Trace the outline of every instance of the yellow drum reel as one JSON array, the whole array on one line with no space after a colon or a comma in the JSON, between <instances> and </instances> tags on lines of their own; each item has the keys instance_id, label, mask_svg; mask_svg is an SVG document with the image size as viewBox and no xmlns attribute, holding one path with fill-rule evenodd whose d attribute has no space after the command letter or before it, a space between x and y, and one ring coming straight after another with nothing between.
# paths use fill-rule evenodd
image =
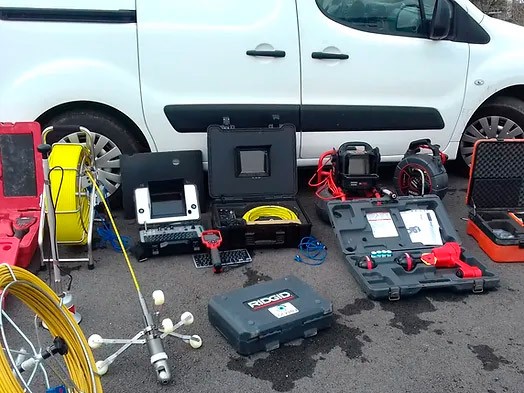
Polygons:
<instances>
[{"instance_id":1,"label":"yellow drum reel","mask_svg":"<svg viewBox=\"0 0 524 393\"><path fill-rule=\"evenodd\" d=\"M49 217L49 211L54 211L54 234L57 245L83 246L87 244L87 257L67 258L59 258L64 262L88 262L88 268L93 270L94 264L92 253L92 236L96 193L90 188L90 176L97 181L95 163L94 140L90 131L81 126L63 126L59 127L47 127L42 134L43 145L47 145L46 138L54 130L69 133L85 134L86 143L56 143L52 145L47 161L49 184L53 210L51 209L44 194L44 201L42 205L39 239L39 244L42 258L41 267L52 260L44 257L43 237L45 217ZM92 172L88 178L88 172Z\"/></svg>"},{"instance_id":2,"label":"yellow drum reel","mask_svg":"<svg viewBox=\"0 0 524 393\"><path fill-rule=\"evenodd\" d=\"M49 160L50 171L49 176L52 193L52 199L55 206L56 228L57 243L87 245L90 216L90 200L89 193L86 188L87 184L83 180L83 173L90 164L90 151L81 144L58 143L53 145Z\"/></svg>"}]
</instances>

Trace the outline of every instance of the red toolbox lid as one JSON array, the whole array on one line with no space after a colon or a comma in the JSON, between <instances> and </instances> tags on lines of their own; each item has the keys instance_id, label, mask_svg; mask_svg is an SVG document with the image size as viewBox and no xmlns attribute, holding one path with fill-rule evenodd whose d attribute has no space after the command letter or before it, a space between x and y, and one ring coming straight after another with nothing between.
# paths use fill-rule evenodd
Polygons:
<instances>
[{"instance_id":1,"label":"red toolbox lid","mask_svg":"<svg viewBox=\"0 0 524 393\"><path fill-rule=\"evenodd\" d=\"M519 209L524 208L524 139L481 139L476 142L474 147L466 198L467 205L479 209Z\"/></svg>"},{"instance_id":2,"label":"red toolbox lid","mask_svg":"<svg viewBox=\"0 0 524 393\"><path fill-rule=\"evenodd\" d=\"M0 123L0 213L5 210L16 210L39 209L40 196L43 190L43 171L41 155L36 149L41 142L41 128L38 122L18 122L16 123Z\"/></svg>"}]
</instances>

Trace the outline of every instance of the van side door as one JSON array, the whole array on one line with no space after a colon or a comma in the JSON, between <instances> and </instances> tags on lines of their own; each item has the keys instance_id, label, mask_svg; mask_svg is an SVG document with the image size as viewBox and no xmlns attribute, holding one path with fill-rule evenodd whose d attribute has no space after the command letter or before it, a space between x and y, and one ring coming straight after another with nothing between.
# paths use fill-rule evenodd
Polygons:
<instances>
[{"instance_id":1,"label":"van side door","mask_svg":"<svg viewBox=\"0 0 524 393\"><path fill-rule=\"evenodd\" d=\"M363 141L380 148L384 161L399 158L406 150L410 141L427 137L444 148L448 144L462 109L468 65L469 44L446 39L438 41L428 39L428 29L436 0L297 0L302 61L302 158L317 158L321 152L351 140Z\"/></svg>"},{"instance_id":2,"label":"van side door","mask_svg":"<svg viewBox=\"0 0 524 393\"><path fill-rule=\"evenodd\" d=\"M279 114L282 122L299 123L300 88L300 66L296 8L295 1L271 0L228 0L154 1L138 0L137 5L138 35L141 82L144 113L148 126L156 141L159 150L178 149L202 149L207 162L206 129L209 124L222 124L223 117L229 117L232 124L238 127L267 126L272 123L272 114ZM299 138L297 138L297 155L299 150Z\"/></svg>"}]
</instances>

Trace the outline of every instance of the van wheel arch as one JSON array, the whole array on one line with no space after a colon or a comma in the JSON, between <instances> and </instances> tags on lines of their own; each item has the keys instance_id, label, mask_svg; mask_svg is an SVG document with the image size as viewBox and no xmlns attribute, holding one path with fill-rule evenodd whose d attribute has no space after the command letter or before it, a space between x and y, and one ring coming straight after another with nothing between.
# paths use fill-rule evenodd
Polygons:
<instances>
[{"instance_id":1,"label":"van wheel arch","mask_svg":"<svg viewBox=\"0 0 524 393\"><path fill-rule=\"evenodd\" d=\"M457 160L461 170L468 175L471 158L471 153L475 136L479 139L485 137L500 136L504 137L509 134L510 138L524 138L524 85L517 85L503 89L486 99L476 110L467 123L460 140L457 155ZM491 135L493 131L489 129L496 126L495 134ZM497 121L497 125L493 125L493 121Z\"/></svg>"},{"instance_id":2,"label":"van wheel arch","mask_svg":"<svg viewBox=\"0 0 524 393\"><path fill-rule=\"evenodd\" d=\"M41 125L42 129L54 125L82 125L94 133L95 141L95 154L97 158L99 180L109 194L109 200L113 207L120 207L122 200L120 162L119 158L121 154L132 154L150 151L144 136L136 125L126 116L120 112L107 106L90 103L76 105L62 105L46 112L36 120ZM57 132L49 135L49 142L54 143L58 141L76 143L85 141L85 137L81 134L70 134Z\"/></svg>"},{"instance_id":3,"label":"van wheel arch","mask_svg":"<svg viewBox=\"0 0 524 393\"><path fill-rule=\"evenodd\" d=\"M139 147L141 152L150 152L151 149L141 129L137 126L135 122L122 112L115 108L105 104L89 101L76 101L58 105L41 114L35 121L42 125L42 127L49 123L55 118L68 112L87 111L99 112L101 114L112 118L119 123L127 130L131 133Z\"/></svg>"}]
</instances>

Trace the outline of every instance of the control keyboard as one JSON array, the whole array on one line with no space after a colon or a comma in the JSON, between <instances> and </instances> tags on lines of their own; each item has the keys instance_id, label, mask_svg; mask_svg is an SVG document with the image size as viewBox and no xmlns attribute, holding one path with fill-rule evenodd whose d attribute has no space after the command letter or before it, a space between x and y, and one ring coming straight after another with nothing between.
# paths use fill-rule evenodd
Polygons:
<instances>
[{"instance_id":1,"label":"control keyboard","mask_svg":"<svg viewBox=\"0 0 524 393\"><path fill-rule=\"evenodd\" d=\"M170 226L165 226L140 230L139 233L141 243L155 243L174 242L199 238L204 229L201 225L168 225Z\"/></svg>"}]
</instances>

